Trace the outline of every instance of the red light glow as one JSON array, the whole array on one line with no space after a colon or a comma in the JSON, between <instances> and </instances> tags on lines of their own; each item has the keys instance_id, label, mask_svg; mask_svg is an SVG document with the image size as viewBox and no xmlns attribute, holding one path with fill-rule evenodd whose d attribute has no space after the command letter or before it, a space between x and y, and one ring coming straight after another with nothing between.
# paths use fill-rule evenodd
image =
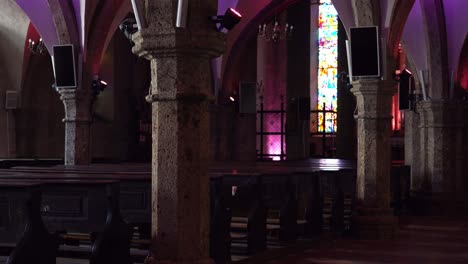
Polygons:
<instances>
[{"instance_id":1,"label":"red light glow","mask_svg":"<svg viewBox=\"0 0 468 264\"><path fill-rule=\"evenodd\" d=\"M240 18L242 18L242 15L237 11L232 8L229 8L231 11L232 12Z\"/></svg>"}]
</instances>

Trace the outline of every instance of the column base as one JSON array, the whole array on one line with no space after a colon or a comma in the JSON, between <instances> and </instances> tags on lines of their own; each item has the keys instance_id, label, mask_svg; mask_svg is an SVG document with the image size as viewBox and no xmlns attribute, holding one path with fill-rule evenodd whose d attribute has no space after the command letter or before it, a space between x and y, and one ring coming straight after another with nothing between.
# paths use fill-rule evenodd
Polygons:
<instances>
[{"instance_id":1,"label":"column base","mask_svg":"<svg viewBox=\"0 0 468 264\"><path fill-rule=\"evenodd\" d=\"M388 209L378 208L373 208L359 207L357 210L357 215L353 217L353 232L358 238L363 239L390 239L395 237L397 232L398 226L398 218L393 215L393 210L389 208Z\"/></svg>"},{"instance_id":2,"label":"column base","mask_svg":"<svg viewBox=\"0 0 468 264\"><path fill-rule=\"evenodd\" d=\"M215 264L214 260L210 258L197 260L158 260L153 257L150 256L145 259L144 264Z\"/></svg>"},{"instance_id":3,"label":"column base","mask_svg":"<svg viewBox=\"0 0 468 264\"><path fill-rule=\"evenodd\" d=\"M445 193L436 193L419 191L417 192L413 192L411 193L409 205L410 213L417 215L432 216L453 216L468 215L468 204L462 201L453 198L451 194Z\"/></svg>"}]
</instances>

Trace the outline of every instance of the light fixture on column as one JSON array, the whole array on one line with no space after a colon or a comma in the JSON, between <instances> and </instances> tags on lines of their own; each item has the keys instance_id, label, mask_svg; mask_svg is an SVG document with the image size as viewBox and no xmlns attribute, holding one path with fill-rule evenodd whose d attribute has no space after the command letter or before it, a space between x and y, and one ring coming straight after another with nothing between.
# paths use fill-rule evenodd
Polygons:
<instances>
[{"instance_id":1,"label":"light fixture on column","mask_svg":"<svg viewBox=\"0 0 468 264\"><path fill-rule=\"evenodd\" d=\"M37 42L31 39L28 40L28 47L32 54L38 54L42 55L47 53L47 50L43 41L41 37Z\"/></svg>"},{"instance_id":2,"label":"light fixture on column","mask_svg":"<svg viewBox=\"0 0 468 264\"><path fill-rule=\"evenodd\" d=\"M276 16L274 20L271 24L272 24L271 28L267 23L262 24L264 25L259 25L258 29L258 35L262 37L267 41L271 41L275 43L276 43L280 40L286 40L290 38L292 36L293 26L286 23L285 25L281 25L277 19L276 20Z\"/></svg>"},{"instance_id":3,"label":"light fixture on column","mask_svg":"<svg viewBox=\"0 0 468 264\"><path fill-rule=\"evenodd\" d=\"M107 82L106 82L102 80L98 77L94 77L96 78L92 81L92 88L94 96L96 96L100 94L100 92L103 92L107 86L108 85Z\"/></svg>"},{"instance_id":4,"label":"light fixture on column","mask_svg":"<svg viewBox=\"0 0 468 264\"><path fill-rule=\"evenodd\" d=\"M132 46L134 45L133 41L132 40L132 35L138 31L138 26L135 18L134 17L130 17L124 20L123 20L119 26L119 28L124 34L127 39L131 42Z\"/></svg>"},{"instance_id":5,"label":"light fixture on column","mask_svg":"<svg viewBox=\"0 0 468 264\"><path fill-rule=\"evenodd\" d=\"M225 29L229 30L233 29L235 25L239 23L242 18L242 16L239 12L232 8L228 8L225 13L224 15L218 16L214 16L210 17L210 20L216 23L219 23L218 31L220 31L225 28Z\"/></svg>"}]
</instances>

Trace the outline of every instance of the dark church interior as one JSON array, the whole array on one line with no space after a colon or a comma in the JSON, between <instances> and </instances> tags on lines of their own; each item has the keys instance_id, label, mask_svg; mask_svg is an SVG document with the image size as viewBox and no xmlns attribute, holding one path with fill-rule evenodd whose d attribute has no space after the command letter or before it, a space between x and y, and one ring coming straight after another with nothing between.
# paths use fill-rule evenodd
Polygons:
<instances>
[{"instance_id":1,"label":"dark church interior","mask_svg":"<svg viewBox=\"0 0 468 264\"><path fill-rule=\"evenodd\" d=\"M293 264L468 263L468 157L468 27L468 0L12 0L0 1L0 264L226 264Z\"/></svg>"}]
</instances>

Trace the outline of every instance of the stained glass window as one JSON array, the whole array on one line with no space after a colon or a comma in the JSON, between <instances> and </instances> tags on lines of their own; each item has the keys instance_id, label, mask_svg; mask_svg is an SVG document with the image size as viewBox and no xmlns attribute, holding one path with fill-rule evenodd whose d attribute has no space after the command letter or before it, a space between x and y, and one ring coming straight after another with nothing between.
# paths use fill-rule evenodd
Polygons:
<instances>
[{"instance_id":1,"label":"stained glass window","mask_svg":"<svg viewBox=\"0 0 468 264\"><path fill-rule=\"evenodd\" d=\"M331 1L332 0L320 0L319 10L318 37L319 56L318 61L318 110L324 110L335 111L322 114L324 113L319 113L318 118L318 131L323 132L325 127L325 132L336 132L337 128L336 119L337 119L336 112L338 108L337 101L337 77L338 35L338 14Z\"/></svg>"}]
</instances>

